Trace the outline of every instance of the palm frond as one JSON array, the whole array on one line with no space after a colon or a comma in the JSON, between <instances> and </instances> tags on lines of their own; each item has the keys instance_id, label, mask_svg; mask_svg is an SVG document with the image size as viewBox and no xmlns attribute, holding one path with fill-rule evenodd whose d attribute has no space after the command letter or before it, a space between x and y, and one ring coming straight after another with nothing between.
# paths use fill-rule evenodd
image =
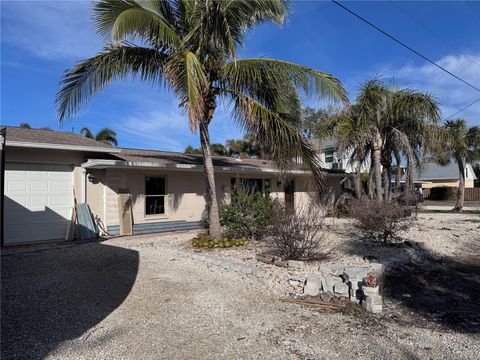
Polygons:
<instances>
[{"instance_id":1,"label":"palm frond","mask_svg":"<svg viewBox=\"0 0 480 360\"><path fill-rule=\"evenodd\" d=\"M302 90L306 96L312 96L316 95L320 98L328 98L335 101L341 101L346 103L348 100L346 91L338 79L329 74L311 68L286 61L262 58L254 58L250 59L244 59L225 65L224 70L225 81L228 82L230 87L243 92L248 91L254 84L261 84L268 80L277 83L284 83L289 80L297 89Z\"/></svg>"},{"instance_id":2,"label":"palm frond","mask_svg":"<svg viewBox=\"0 0 480 360\"><path fill-rule=\"evenodd\" d=\"M96 94L105 88L112 80L124 78L129 75L138 76L141 80L156 84L162 82L162 73L165 61L167 56L153 49L134 46L128 46L125 45L106 48L105 51L100 53L94 57L83 61L79 63L73 68L66 72L61 82L62 88L57 94L56 102L59 119L62 121L66 118L71 116L88 102Z\"/></svg>"},{"instance_id":3,"label":"palm frond","mask_svg":"<svg viewBox=\"0 0 480 360\"><path fill-rule=\"evenodd\" d=\"M255 134L257 141L270 150L272 158L282 171L287 171L293 167L296 163L296 159L301 158L303 163L312 173L319 190L323 189L324 181L324 174L320 167L320 162L316 150L312 144L301 134L299 130L289 123L276 113L270 110L254 99L240 92L233 89L226 89L224 94L229 94L233 102L233 114L237 122L249 133Z\"/></svg>"},{"instance_id":4,"label":"palm frond","mask_svg":"<svg viewBox=\"0 0 480 360\"><path fill-rule=\"evenodd\" d=\"M147 40L154 46L158 48L163 46L176 48L180 45L181 41L174 27L175 20L172 9L168 6L168 2L146 1L134 1L102 0L94 4L93 12L93 16L97 31L101 36L114 41L128 40L130 38L139 38Z\"/></svg>"},{"instance_id":5,"label":"palm frond","mask_svg":"<svg viewBox=\"0 0 480 360\"><path fill-rule=\"evenodd\" d=\"M171 85L180 101L180 105L188 110L190 128L194 131L197 129L199 121L203 120L205 108L204 96L208 88L207 79L204 68L194 53L186 50L175 55L166 65L164 74L167 80Z\"/></svg>"},{"instance_id":6,"label":"palm frond","mask_svg":"<svg viewBox=\"0 0 480 360\"><path fill-rule=\"evenodd\" d=\"M93 134L89 128L85 127L84 127L80 130L80 134L85 137L88 138L93 139L95 138Z\"/></svg>"},{"instance_id":7,"label":"palm frond","mask_svg":"<svg viewBox=\"0 0 480 360\"><path fill-rule=\"evenodd\" d=\"M111 145L116 146L118 145L117 136L116 132L113 130L109 128L104 128L100 130L99 130L95 136L95 140Z\"/></svg>"}]
</instances>

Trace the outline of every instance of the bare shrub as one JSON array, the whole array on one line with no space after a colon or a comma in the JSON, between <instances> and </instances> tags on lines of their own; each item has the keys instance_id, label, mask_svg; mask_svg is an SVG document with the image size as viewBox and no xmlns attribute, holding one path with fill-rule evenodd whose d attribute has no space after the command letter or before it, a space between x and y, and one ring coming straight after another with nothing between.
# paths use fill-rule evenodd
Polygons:
<instances>
[{"instance_id":1,"label":"bare shrub","mask_svg":"<svg viewBox=\"0 0 480 360\"><path fill-rule=\"evenodd\" d=\"M328 251L326 246L327 240L327 235L325 229L323 212L319 207L310 206L293 213L286 211L284 207L280 208L268 229L266 238L269 251L270 254L280 257L285 260L299 260L310 261L324 258Z\"/></svg>"},{"instance_id":2,"label":"bare shrub","mask_svg":"<svg viewBox=\"0 0 480 360\"><path fill-rule=\"evenodd\" d=\"M362 232L366 237L380 241L386 242L398 239L398 233L408 230L412 223L411 219L404 216L404 210L400 205L390 202L365 199L361 199L351 202L349 212L354 226Z\"/></svg>"}]
</instances>

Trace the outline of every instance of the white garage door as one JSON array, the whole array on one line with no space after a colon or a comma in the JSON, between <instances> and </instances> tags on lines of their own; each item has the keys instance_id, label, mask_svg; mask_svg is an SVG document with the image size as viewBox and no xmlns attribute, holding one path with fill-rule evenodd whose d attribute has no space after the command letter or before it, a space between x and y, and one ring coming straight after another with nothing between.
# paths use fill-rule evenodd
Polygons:
<instances>
[{"instance_id":1,"label":"white garage door","mask_svg":"<svg viewBox=\"0 0 480 360\"><path fill-rule=\"evenodd\" d=\"M12 244L64 239L68 224L73 195L72 190L72 165L43 164L6 163L5 178L5 216L4 223L5 231L4 236L5 244Z\"/></svg>"}]
</instances>

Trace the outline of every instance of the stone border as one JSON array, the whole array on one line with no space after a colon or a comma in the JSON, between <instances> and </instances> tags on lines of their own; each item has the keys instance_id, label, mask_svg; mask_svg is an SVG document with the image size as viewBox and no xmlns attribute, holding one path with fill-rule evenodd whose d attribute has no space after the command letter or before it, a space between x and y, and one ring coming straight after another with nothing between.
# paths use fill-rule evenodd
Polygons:
<instances>
[{"instance_id":1,"label":"stone border","mask_svg":"<svg viewBox=\"0 0 480 360\"><path fill-rule=\"evenodd\" d=\"M202 253L198 253L183 249L179 248L179 247L166 244L163 244L162 241L155 241L153 244L155 248L160 249L167 249L178 253L186 256L192 259L199 260L207 264L217 266L222 268L226 270L230 270L244 275L250 276L260 281L266 278L266 270L237 262L227 259Z\"/></svg>"}]
</instances>

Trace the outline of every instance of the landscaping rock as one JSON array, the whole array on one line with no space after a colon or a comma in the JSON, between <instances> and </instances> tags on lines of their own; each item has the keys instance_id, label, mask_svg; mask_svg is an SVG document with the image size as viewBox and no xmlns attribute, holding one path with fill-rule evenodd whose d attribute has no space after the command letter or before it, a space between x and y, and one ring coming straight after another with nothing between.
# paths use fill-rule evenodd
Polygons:
<instances>
[{"instance_id":1,"label":"landscaping rock","mask_svg":"<svg viewBox=\"0 0 480 360\"><path fill-rule=\"evenodd\" d=\"M383 264L379 263L373 263L373 262L369 264L369 271L376 272L382 272L383 268Z\"/></svg>"},{"instance_id":2,"label":"landscaping rock","mask_svg":"<svg viewBox=\"0 0 480 360\"><path fill-rule=\"evenodd\" d=\"M304 266L304 262L303 261L289 260L288 261L288 267L297 268L302 268Z\"/></svg>"},{"instance_id":3,"label":"landscaping rock","mask_svg":"<svg viewBox=\"0 0 480 360\"><path fill-rule=\"evenodd\" d=\"M360 281L365 277L367 276L369 269L368 267L346 267L343 271L343 279L347 282L360 279Z\"/></svg>"},{"instance_id":4,"label":"landscaping rock","mask_svg":"<svg viewBox=\"0 0 480 360\"><path fill-rule=\"evenodd\" d=\"M369 297L377 295L379 295L379 288L378 286L374 287L370 287L364 286L362 288L363 295L366 297Z\"/></svg>"},{"instance_id":5,"label":"landscaping rock","mask_svg":"<svg viewBox=\"0 0 480 360\"><path fill-rule=\"evenodd\" d=\"M304 288L304 294L307 295L314 296L318 295L322 286L322 283L321 278L311 276L307 278Z\"/></svg>"},{"instance_id":6,"label":"landscaping rock","mask_svg":"<svg viewBox=\"0 0 480 360\"><path fill-rule=\"evenodd\" d=\"M336 283L334 286L334 293L343 296L347 296L348 298L349 292L349 288L347 284L341 283Z\"/></svg>"}]
</instances>

